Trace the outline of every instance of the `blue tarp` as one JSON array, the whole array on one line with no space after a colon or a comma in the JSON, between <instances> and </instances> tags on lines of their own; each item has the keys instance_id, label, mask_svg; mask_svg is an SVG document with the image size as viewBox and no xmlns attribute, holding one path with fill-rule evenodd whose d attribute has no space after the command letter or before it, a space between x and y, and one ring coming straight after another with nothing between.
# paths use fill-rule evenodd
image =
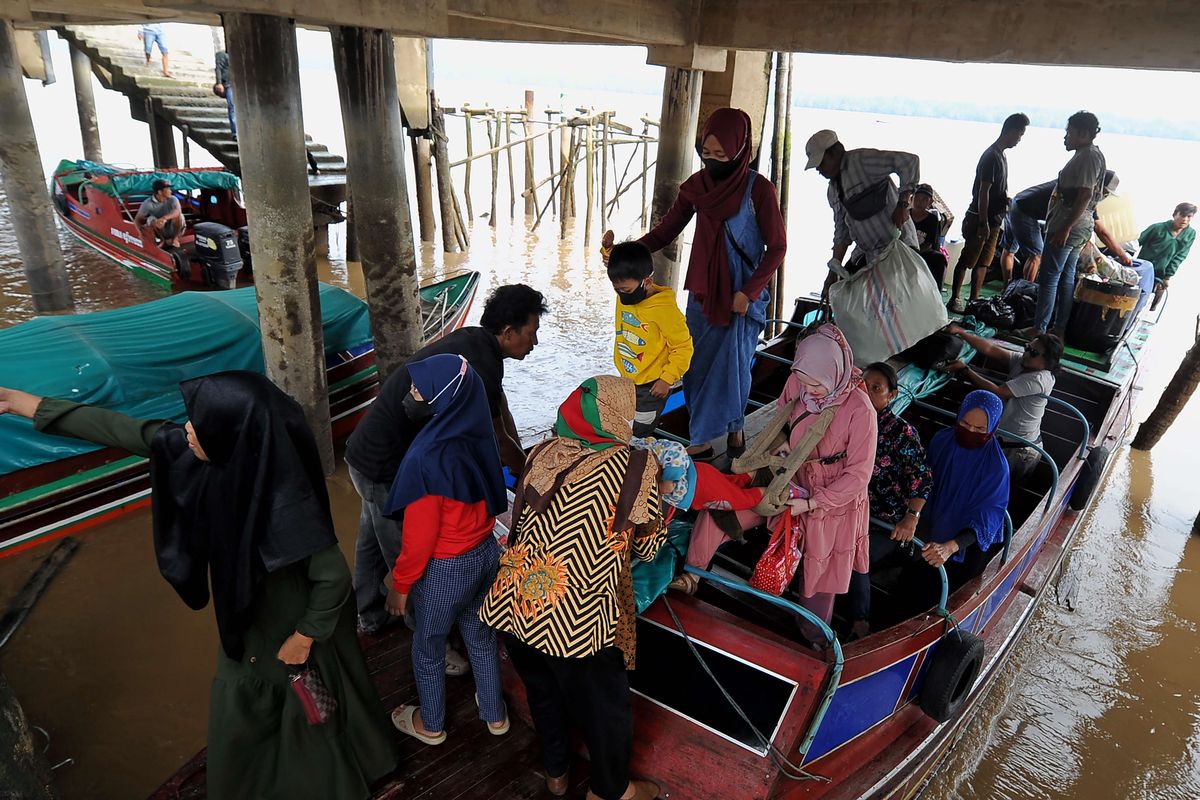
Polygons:
<instances>
[{"instance_id":1,"label":"blue tarp","mask_svg":"<svg viewBox=\"0 0 1200 800\"><path fill-rule=\"evenodd\" d=\"M177 383L193 377L231 369L264 371L254 287L218 292L187 292L130 308L75 315L41 317L0 331L0 386L97 405L143 419L182 419L185 412ZM0 475L98 449L96 445L34 432L30 421L0 414ZM342 289L321 284L320 297L326 353L355 349L370 341L367 304Z\"/></svg>"}]
</instances>

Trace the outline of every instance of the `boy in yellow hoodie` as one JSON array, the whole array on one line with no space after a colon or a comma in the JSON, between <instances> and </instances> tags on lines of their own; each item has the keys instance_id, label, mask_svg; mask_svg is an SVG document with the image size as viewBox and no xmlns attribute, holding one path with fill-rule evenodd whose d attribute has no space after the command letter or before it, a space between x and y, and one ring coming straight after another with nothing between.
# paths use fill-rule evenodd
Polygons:
<instances>
[{"instance_id":1,"label":"boy in yellow hoodie","mask_svg":"<svg viewBox=\"0 0 1200 800\"><path fill-rule=\"evenodd\" d=\"M628 241L612 246L606 270L618 297L615 319L616 327L613 355L618 374L632 379L637 386L637 401L633 432L638 437L648 436L656 427L671 388L688 369L693 353L693 343L683 314L679 309L673 289L655 284L651 278L653 264L650 250L640 242Z\"/></svg>"}]
</instances>

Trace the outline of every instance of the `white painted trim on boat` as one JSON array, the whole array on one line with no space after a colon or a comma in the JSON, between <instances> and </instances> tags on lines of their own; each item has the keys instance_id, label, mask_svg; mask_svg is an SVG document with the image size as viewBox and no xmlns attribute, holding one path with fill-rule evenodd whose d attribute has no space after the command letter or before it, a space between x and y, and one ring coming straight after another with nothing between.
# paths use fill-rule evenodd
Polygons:
<instances>
[{"instance_id":1,"label":"white painted trim on boat","mask_svg":"<svg viewBox=\"0 0 1200 800\"><path fill-rule=\"evenodd\" d=\"M115 500L103 505L26 533L0 543L0 551L6 550L25 542L35 539L63 528L133 502L149 495L151 490L147 487L134 493ZM109 491L114 487L105 487L95 492L72 499L72 502L83 499L103 491Z\"/></svg>"}]
</instances>

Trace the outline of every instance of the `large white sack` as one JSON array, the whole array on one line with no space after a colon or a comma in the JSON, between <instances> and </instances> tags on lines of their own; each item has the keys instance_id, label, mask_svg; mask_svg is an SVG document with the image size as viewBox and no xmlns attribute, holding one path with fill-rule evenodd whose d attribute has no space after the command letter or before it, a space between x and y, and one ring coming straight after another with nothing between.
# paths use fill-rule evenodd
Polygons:
<instances>
[{"instance_id":1,"label":"large white sack","mask_svg":"<svg viewBox=\"0 0 1200 800\"><path fill-rule=\"evenodd\" d=\"M948 324L947 312L936 282L922 258L911 248L897 239L882 251L877 260L852 275L842 272L842 279L829 288L829 299L835 322L844 334L853 351L855 363L861 367L873 362L882 361L904 350Z\"/></svg>"}]
</instances>

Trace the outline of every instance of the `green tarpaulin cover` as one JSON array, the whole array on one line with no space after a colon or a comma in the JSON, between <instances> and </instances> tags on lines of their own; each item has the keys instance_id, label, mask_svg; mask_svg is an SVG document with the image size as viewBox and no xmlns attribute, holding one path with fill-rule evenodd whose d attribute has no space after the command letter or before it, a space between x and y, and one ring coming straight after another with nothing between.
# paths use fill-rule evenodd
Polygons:
<instances>
[{"instance_id":1,"label":"green tarpaulin cover","mask_svg":"<svg viewBox=\"0 0 1200 800\"><path fill-rule=\"evenodd\" d=\"M177 383L193 377L231 369L264 371L254 287L217 292L187 292L130 308L75 315L41 317L0 331L0 386L102 406L139 418L183 420L184 408ZM97 445L36 433L28 420L0 414L0 475L98 449ZM370 342L367 305L345 290L321 284L320 297L326 354L356 349Z\"/></svg>"},{"instance_id":2,"label":"green tarpaulin cover","mask_svg":"<svg viewBox=\"0 0 1200 800\"><path fill-rule=\"evenodd\" d=\"M220 170L173 171L165 172L131 172L104 164L83 160L62 160L54 172L67 186L86 181L97 188L113 196L142 194L151 195L153 183L159 179L167 180L174 190L182 191L199 189L226 190L235 190L239 188L239 179L231 173ZM97 181L97 176L107 176L107 180Z\"/></svg>"}]
</instances>

